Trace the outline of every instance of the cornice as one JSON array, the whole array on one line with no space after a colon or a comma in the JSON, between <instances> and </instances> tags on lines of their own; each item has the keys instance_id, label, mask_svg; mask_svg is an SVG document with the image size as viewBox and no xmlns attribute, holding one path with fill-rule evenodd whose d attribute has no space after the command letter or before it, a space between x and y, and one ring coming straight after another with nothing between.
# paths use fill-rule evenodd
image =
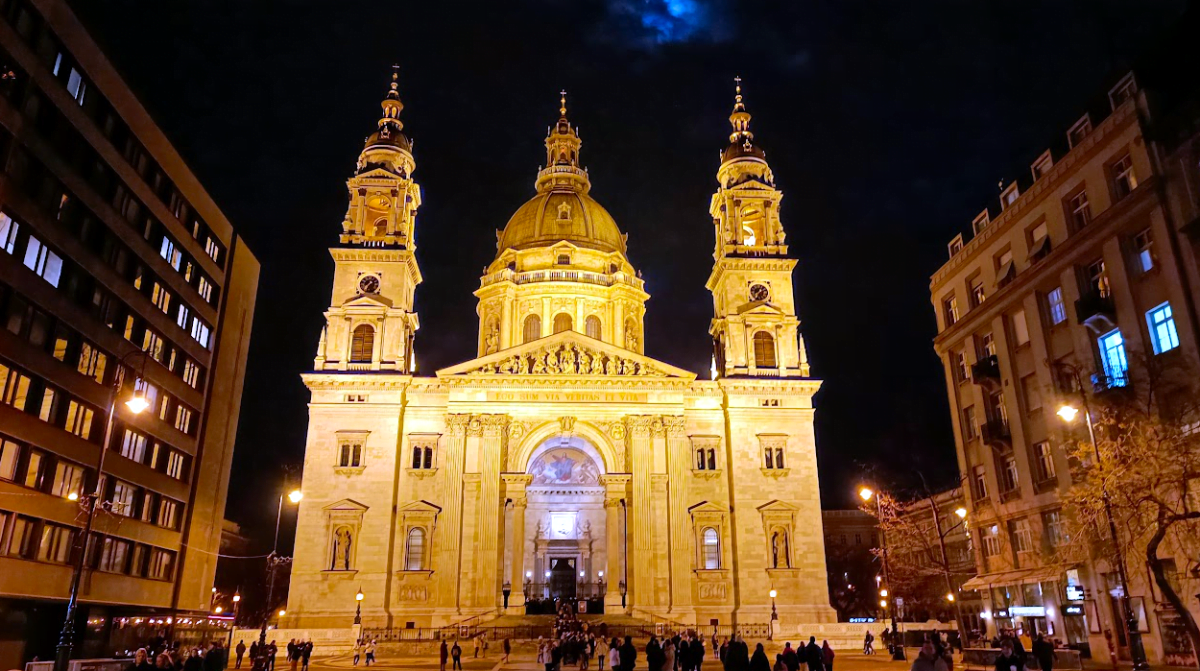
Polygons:
<instances>
[{"instance_id":1,"label":"cornice","mask_svg":"<svg viewBox=\"0 0 1200 671\"><path fill-rule=\"evenodd\" d=\"M821 380L809 378L721 378L715 382L729 395L756 395L766 393L783 393L792 392L811 395L816 393L822 384Z\"/></svg>"},{"instance_id":2,"label":"cornice","mask_svg":"<svg viewBox=\"0 0 1200 671\"><path fill-rule=\"evenodd\" d=\"M354 372L311 372L301 374L302 380L311 391L322 391L355 390L364 389L369 390L402 391L408 388L413 380L412 376L405 374L387 373L365 374Z\"/></svg>"}]
</instances>

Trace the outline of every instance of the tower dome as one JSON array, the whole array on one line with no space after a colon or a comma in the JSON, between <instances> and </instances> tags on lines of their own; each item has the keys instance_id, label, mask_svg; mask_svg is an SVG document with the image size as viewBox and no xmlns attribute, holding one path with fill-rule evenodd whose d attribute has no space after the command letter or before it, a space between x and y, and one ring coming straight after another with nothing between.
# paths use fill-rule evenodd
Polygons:
<instances>
[{"instance_id":1,"label":"tower dome","mask_svg":"<svg viewBox=\"0 0 1200 671\"><path fill-rule=\"evenodd\" d=\"M547 154L546 167L539 171L535 184L537 194L514 213L498 237L498 256L508 249L526 249L567 241L579 247L606 252L626 253L626 239L609 213L590 194L590 181L586 170L580 167L579 152L581 144L577 128L571 126L566 116L565 91L560 97L560 117L545 139Z\"/></svg>"}]
</instances>

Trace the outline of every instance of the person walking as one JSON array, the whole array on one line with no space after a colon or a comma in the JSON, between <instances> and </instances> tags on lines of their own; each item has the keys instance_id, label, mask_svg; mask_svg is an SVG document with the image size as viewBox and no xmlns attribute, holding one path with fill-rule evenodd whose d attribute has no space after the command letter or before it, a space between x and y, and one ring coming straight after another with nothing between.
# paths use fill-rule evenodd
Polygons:
<instances>
[{"instance_id":1,"label":"person walking","mask_svg":"<svg viewBox=\"0 0 1200 671\"><path fill-rule=\"evenodd\" d=\"M621 666L621 671L633 671L637 657L637 652L635 647L632 642L632 637L627 635L624 642L619 649L619 658Z\"/></svg>"},{"instance_id":2,"label":"person walking","mask_svg":"<svg viewBox=\"0 0 1200 671\"><path fill-rule=\"evenodd\" d=\"M833 663L835 654L827 640L823 640L822 649L821 647L824 671L833 671Z\"/></svg>"},{"instance_id":3,"label":"person walking","mask_svg":"<svg viewBox=\"0 0 1200 671\"><path fill-rule=\"evenodd\" d=\"M821 649L815 642L815 636L810 636L810 640L804 649L804 660L807 665L808 671L823 671L823 655Z\"/></svg>"},{"instance_id":4,"label":"person walking","mask_svg":"<svg viewBox=\"0 0 1200 671\"><path fill-rule=\"evenodd\" d=\"M450 650L451 660L452 658L452 671L462 671L461 657L462 651L457 638Z\"/></svg>"},{"instance_id":5,"label":"person walking","mask_svg":"<svg viewBox=\"0 0 1200 671\"><path fill-rule=\"evenodd\" d=\"M1040 632L1031 646L1031 652L1033 656L1037 661L1041 671L1052 671L1055 657L1054 648L1053 644L1046 640Z\"/></svg>"},{"instance_id":6,"label":"person walking","mask_svg":"<svg viewBox=\"0 0 1200 671\"><path fill-rule=\"evenodd\" d=\"M290 671L297 671L298 661L299 656L298 653L297 643L295 639L291 639L286 646L286 661L288 662Z\"/></svg>"},{"instance_id":7,"label":"person walking","mask_svg":"<svg viewBox=\"0 0 1200 671\"><path fill-rule=\"evenodd\" d=\"M311 639L303 642L300 652L301 652L302 664L302 671L308 671L311 656L313 651L314 645Z\"/></svg>"},{"instance_id":8,"label":"person walking","mask_svg":"<svg viewBox=\"0 0 1200 671\"><path fill-rule=\"evenodd\" d=\"M269 667L269 671L275 671L276 660L278 648L275 640L272 640L267 646L267 652Z\"/></svg>"},{"instance_id":9,"label":"person walking","mask_svg":"<svg viewBox=\"0 0 1200 671\"><path fill-rule=\"evenodd\" d=\"M247 650L244 640L239 640L238 644L235 648L236 657L235 664L235 669L240 669L242 664L243 658Z\"/></svg>"},{"instance_id":10,"label":"person walking","mask_svg":"<svg viewBox=\"0 0 1200 671\"><path fill-rule=\"evenodd\" d=\"M511 652L511 644L509 638L504 638L502 644L503 654L502 663L508 663Z\"/></svg>"},{"instance_id":11,"label":"person walking","mask_svg":"<svg viewBox=\"0 0 1200 671\"><path fill-rule=\"evenodd\" d=\"M473 648L473 658L478 658L479 656L481 642L478 634L472 638Z\"/></svg>"},{"instance_id":12,"label":"person walking","mask_svg":"<svg viewBox=\"0 0 1200 671\"><path fill-rule=\"evenodd\" d=\"M449 655L448 647L445 639L442 638L439 649L439 671L446 671L446 666Z\"/></svg>"},{"instance_id":13,"label":"person walking","mask_svg":"<svg viewBox=\"0 0 1200 671\"><path fill-rule=\"evenodd\" d=\"M1001 643L1001 653L997 658L994 667L996 671L1025 671L1024 659L1024 655L1016 651L1015 647L1010 639L1004 639Z\"/></svg>"},{"instance_id":14,"label":"person walking","mask_svg":"<svg viewBox=\"0 0 1200 671\"><path fill-rule=\"evenodd\" d=\"M664 642L662 647L663 655L663 661L662 668L666 671L674 671L677 663L677 657L675 643L673 639L667 638Z\"/></svg>"},{"instance_id":15,"label":"person walking","mask_svg":"<svg viewBox=\"0 0 1200 671\"><path fill-rule=\"evenodd\" d=\"M363 646L361 639L358 639L354 645L352 650L353 654L353 666L357 666L361 658Z\"/></svg>"},{"instance_id":16,"label":"person walking","mask_svg":"<svg viewBox=\"0 0 1200 671\"><path fill-rule=\"evenodd\" d=\"M948 671L944 659L938 654L932 641L926 640L916 658L910 668L910 671ZM999 671L1010 671L1006 668L1002 670L997 663L996 669ZM1015 671L1023 671L1020 668Z\"/></svg>"},{"instance_id":17,"label":"person walking","mask_svg":"<svg viewBox=\"0 0 1200 671\"><path fill-rule=\"evenodd\" d=\"M750 659L749 666L749 671L772 671L770 662L766 654L762 643L758 643L753 654ZM777 665L782 666L781 658L777 657Z\"/></svg>"},{"instance_id":18,"label":"person walking","mask_svg":"<svg viewBox=\"0 0 1200 671\"><path fill-rule=\"evenodd\" d=\"M605 666L609 652L609 645L607 639L601 636L596 643L595 652L596 650L597 667L597 671L605 671Z\"/></svg>"},{"instance_id":19,"label":"person walking","mask_svg":"<svg viewBox=\"0 0 1200 671\"><path fill-rule=\"evenodd\" d=\"M796 650L792 648L790 641L787 641L782 652L782 660L787 670L788 671L798 671L800 663L800 659Z\"/></svg>"},{"instance_id":20,"label":"person walking","mask_svg":"<svg viewBox=\"0 0 1200 671\"><path fill-rule=\"evenodd\" d=\"M616 638L613 638L609 646L608 658L611 671L622 671L620 655L620 647Z\"/></svg>"},{"instance_id":21,"label":"person walking","mask_svg":"<svg viewBox=\"0 0 1200 671\"><path fill-rule=\"evenodd\" d=\"M874 655L873 645L874 637L871 631L869 629L865 635L863 651L863 655Z\"/></svg>"},{"instance_id":22,"label":"person walking","mask_svg":"<svg viewBox=\"0 0 1200 671\"><path fill-rule=\"evenodd\" d=\"M372 638L365 647L366 656L364 665L368 667L377 660L375 659L376 645L376 641Z\"/></svg>"}]
</instances>

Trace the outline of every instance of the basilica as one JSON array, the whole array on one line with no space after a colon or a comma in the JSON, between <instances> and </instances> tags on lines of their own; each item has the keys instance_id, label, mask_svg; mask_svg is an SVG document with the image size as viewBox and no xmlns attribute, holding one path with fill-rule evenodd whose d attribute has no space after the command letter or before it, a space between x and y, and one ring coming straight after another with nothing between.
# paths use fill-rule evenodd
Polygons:
<instances>
[{"instance_id":1,"label":"basilica","mask_svg":"<svg viewBox=\"0 0 1200 671\"><path fill-rule=\"evenodd\" d=\"M534 179L534 193L498 232L496 254L478 283L478 357L427 375L416 375L414 294L422 279L413 240L422 201L414 155L399 116L403 107L394 74L376 130L367 138L348 186L349 201L338 245L329 250L336 265L332 293L312 370L302 377L311 394L301 505L285 627L346 627L359 607L365 627L430 627L521 613L568 601L583 611L693 624L768 623L774 615L784 625L835 621L828 599L813 427L813 398L821 383L811 377L794 304L792 269L779 210L782 197L762 149L755 142L739 84L709 210L714 238L714 264L706 286L713 296L713 367L703 377L647 356L644 334L647 288L628 256L627 236L592 194L577 130L568 119L565 97L545 140L545 165Z\"/></svg>"}]
</instances>

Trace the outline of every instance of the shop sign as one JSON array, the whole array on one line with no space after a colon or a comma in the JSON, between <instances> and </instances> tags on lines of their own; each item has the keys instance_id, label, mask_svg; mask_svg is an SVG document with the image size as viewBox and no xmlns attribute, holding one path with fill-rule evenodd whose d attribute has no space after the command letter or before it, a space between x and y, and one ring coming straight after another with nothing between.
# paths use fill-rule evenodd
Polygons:
<instances>
[{"instance_id":1,"label":"shop sign","mask_svg":"<svg viewBox=\"0 0 1200 671\"><path fill-rule=\"evenodd\" d=\"M1046 613L1045 608L1041 606L1012 606L1008 609L1013 617L1045 617Z\"/></svg>"},{"instance_id":2,"label":"shop sign","mask_svg":"<svg viewBox=\"0 0 1200 671\"><path fill-rule=\"evenodd\" d=\"M848 619L850 623L874 623L877 619L873 617L852 617Z\"/></svg>"},{"instance_id":3,"label":"shop sign","mask_svg":"<svg viewBox=\"0 0 1200 671\"><path fill-rule=\"evenodd\" d=\"M1066 578L1065 594L1068 601L1081 601L1085 599L1084 590L1080 582L1078 569L1070 569L1065 572Z\"/></svg>"},{"instance_id":4,"label":"shop sign","mask_svg":"<svg viewBox=\"0 0 1200 671\"><path fill-rule=\"evenodd\" d=\"M1008 609L1001 608L994 611L994 617L999 618L1009 618L1010 616Z\"/></svg>"},{"instance_id":5,"label":"shop sign","mask_svg":"<svg viewBox=\"0 0 1200 671\"><path fill-rule=\"evenodd\" d=\"M1063 611L1064 615L1077 616L1084 616L1084 605L1067 605L1063 607Z\"/></svg>"}]
</instances>

